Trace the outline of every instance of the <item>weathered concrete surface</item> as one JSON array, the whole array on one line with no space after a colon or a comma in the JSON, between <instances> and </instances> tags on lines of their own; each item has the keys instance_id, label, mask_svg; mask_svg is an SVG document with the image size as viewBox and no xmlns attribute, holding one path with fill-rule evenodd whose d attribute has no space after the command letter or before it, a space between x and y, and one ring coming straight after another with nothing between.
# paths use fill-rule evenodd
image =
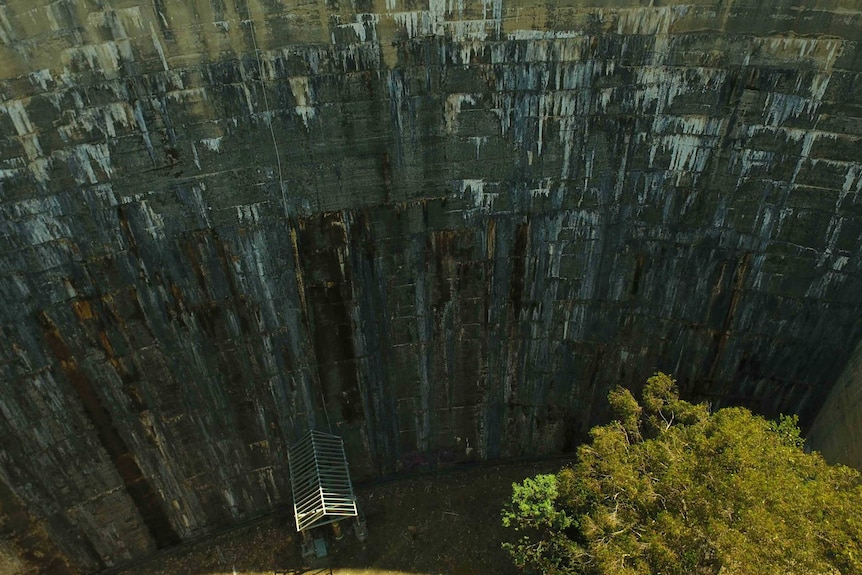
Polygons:
<instances>
[{"instance_id":1,"label":"weathered concrete surface","mask_svg":"<svg viewBox=\"0 0 862 575\"><path fill-rule=\"evenodd\" d=\"M860 237L862 230L862 9L856 1L698 0L654 8L633 0L549 2L456 1L56 1L12 0L0 6L0 229L0 550L31 570L98 571L260 513L289 500L285 446L311 425L343 434L357 478L441 463L571 449L605 413L605 392L617 382L636 388L656 368L675 373L688 397L747 405L763 413L796 412L809 425L861 336Z\"/></svg>"}]
</instances>

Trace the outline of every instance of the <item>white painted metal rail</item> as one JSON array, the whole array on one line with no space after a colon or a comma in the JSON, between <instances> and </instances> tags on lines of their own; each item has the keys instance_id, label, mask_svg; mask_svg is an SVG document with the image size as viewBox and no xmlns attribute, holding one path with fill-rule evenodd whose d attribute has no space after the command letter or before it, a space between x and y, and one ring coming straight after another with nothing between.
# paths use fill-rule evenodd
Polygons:
<instances>
[{"instance_id":1,"label":"white painted metal rail","mask_svg":"<svg viewBox=\"0 0 862 575\"><path fill-rule=\"evenodd\" d=\"M342 439L338 436L312 430L289 449L288 456L297 532L334 522L344 518L357 516L357 510Z\"/></svg>"}]
</instances>

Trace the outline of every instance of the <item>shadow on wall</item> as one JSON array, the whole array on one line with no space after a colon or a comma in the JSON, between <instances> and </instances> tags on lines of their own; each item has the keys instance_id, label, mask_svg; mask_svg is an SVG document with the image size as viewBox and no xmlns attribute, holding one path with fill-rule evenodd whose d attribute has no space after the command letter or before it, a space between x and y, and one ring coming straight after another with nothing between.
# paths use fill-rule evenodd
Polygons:
<instances>
[{"instance_id":1,"label":"shadow on wall","mask_svg":"<svg viewBox=\"0 0 862 575\"><path fill-rule=\"evenodd\" d=\"M840 463L862 470L862 343L856 348L833 388L823 407L812 425L807 437L807 445L812 449L820 452L829 463Z\"/></svg>"}]
</instances>

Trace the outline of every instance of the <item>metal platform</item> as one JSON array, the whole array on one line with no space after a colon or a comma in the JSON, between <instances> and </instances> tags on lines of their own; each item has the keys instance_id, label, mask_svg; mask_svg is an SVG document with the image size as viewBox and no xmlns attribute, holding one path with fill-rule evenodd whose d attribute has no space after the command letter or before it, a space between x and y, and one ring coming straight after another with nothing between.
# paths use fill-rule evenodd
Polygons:
<instances>
[{"instance_id":1,"label":"metal platform","mask_svg":"<svg viewBox=\"0 0 862 575\"><path fill-rule=\"evenodd\" d=\"M354 517L358 514L342 440L339 436L316 431L309 431L304 437L291 447L288 454L291 485L293 493L296 527L298 532L337 521L349 517Z\"/></svg>"}]
</instances>

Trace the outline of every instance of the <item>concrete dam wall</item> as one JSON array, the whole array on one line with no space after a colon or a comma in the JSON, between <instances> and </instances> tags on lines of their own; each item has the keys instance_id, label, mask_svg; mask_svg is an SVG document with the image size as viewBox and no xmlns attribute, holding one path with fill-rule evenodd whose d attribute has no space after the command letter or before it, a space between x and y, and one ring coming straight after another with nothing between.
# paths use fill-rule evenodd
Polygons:
<instances>
[{"instance_id":1,"label":"concrete dam wall","mask_svg":"<svg viewBox=\"0 0 862 575\"><path fill-rule=\"evenodd\" d=\"M289 503L287 446L311 427L343 436L354 478L361 479L464 461L566 452L607 416L606 393L616 383L636 389L657 369L673 373L687 398L749 407L763 414L796 413L810 426L860 340L862 197L862 6L855 0L692 0L688 2L440 0L11 0L0 5L0 565L9 573L89 573L127 562Z\"/></svg>"}]
</instances>

